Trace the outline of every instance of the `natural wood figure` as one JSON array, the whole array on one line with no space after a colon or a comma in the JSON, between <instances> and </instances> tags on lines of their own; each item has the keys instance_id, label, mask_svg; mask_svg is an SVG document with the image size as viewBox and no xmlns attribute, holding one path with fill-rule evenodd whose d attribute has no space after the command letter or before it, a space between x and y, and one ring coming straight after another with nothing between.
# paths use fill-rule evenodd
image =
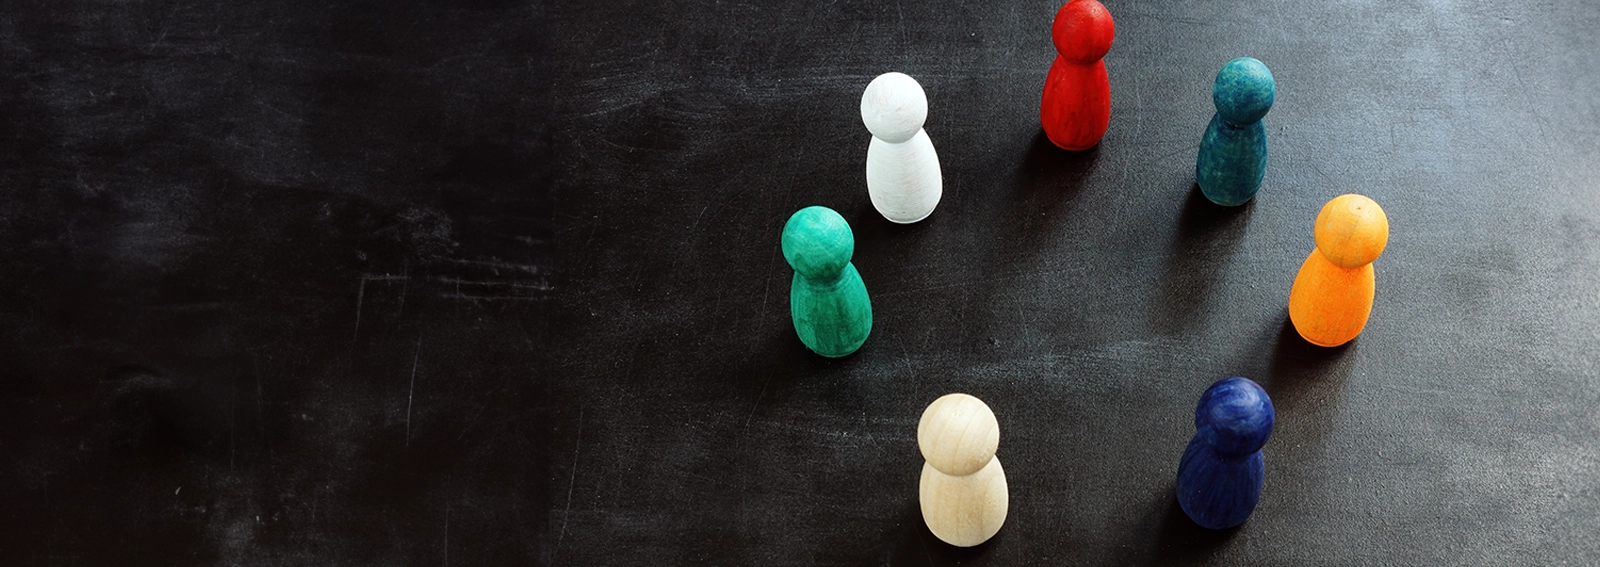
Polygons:
<instances>
[{"instance_id":1,"label":"natural wood figure","mask_svg":"<svg viewBox=\"0 0 1600 567\"><path fill-rule=\"evenodd\" d=\"M1321 210L1315 222L1314 234L1316 246L1302 265L1289 295L1289 316L1298 333L1307 341L1318 346L1333 347L1347 343L1361 333L1369 317L1375 294L1375 272L1371 263L1383 252L1388 236L1388 221L1379 204L1364 196L1348 193L1330 200Z\"/></svg>"},{"instance_id":2,"label":"natural wood figure","mask_svg":"<svg viewBox=\"0 0 1600 567\"><path fill-rule=\"evenodd\" d=\"M921 474L919 496L922 515L931 532L942 540L955 546L968 547L983 543L997 533L1006 519L1009 501L1005 474L995 453L998 447L999 431L995 416L985 403L971 395L956 393L941 397L928 406L919 422L917 436L920 449L926 461Z\"/></svg>"},{"instance_id":3,"label":"natural wood figure","mask_svg":"<svg viewBox=\"0 0 1600 567\"><path fill-rule=\"evenodd\" d=\"M928 107L925 91L914 79L901 73L891 72L879 76L868 85L862 97L860 109L864 124L872 134L866 162L866 177L869 196L875 208L890 221L903 224L920 221L930 215L942 197L942 175L938 157L931 140L923 129Z\"/></svg>"},{"instance_id":4,"label":"natural wood figure","mask_svg":"<svg viewBox=\"0 0 1600 567\"><path fill-rule=\"evenodd\" d=\"M1084 150L1097 145L1107 130L1111 111L1111 94L1107 72L1103 59L1112 45L1115 34L1114 22L1106 8L1096 0L1072 0L1059 9L1052 23L1052 40L1058 54L1048 72L1042 93L1040 112L1041 124L1049 140L1058 147L1073 151Z\"/></svg>"}]
</instances>

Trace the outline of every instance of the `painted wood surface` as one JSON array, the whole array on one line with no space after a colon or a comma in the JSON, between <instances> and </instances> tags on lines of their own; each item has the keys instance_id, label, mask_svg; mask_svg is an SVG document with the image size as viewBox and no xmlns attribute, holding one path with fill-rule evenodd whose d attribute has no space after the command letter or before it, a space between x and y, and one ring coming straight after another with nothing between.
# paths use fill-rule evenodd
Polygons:
<instances>
[{"instance_id":1,"label":"painted wood surface","mask_svg":"<svg viewBox=\"0 0 1600 567\"><path fill-rule=\"evenodd\" d=\"M1330 200L1319 212L1313 229L1317 246L1308 256L1297 274L1289 294L1289 317L1299 335L1312 344L1325 347L1340 346L1356 338L1368 322L1376 296L1376 278L1373 263L1386 247L1389 229L1386 215L1377 203L1362 195L1346 194Z\"/></svg>"},{"instance_id":2,"label":"painted wood surface","mask_svg":"<svg viewBox=\"0 0 1600 567\"><path fill-rule=\"evenodd\" d=\"M1230 61L1217 73L1213 86L1213 100L1216 110L1201 139L1196 167L1196 180L1203 194L1215 204L1235 207L1251 200L1260 189L1268 163L1267 132L1262 120L1275 101L1275 80L1266 66L1254 58L1242 57Z\"/></svg>"},{"instance_id":3,"label":"painted wood surface","mask_svg":"<svg viewBox=\"0 0 1600 567\"><path fill-rule=\"evenodd\" d=\"M1265 468L1262 448L1270 438L1275 420L1273 403L1260 385L1246 378L1233 377L1218 381L1203 393L1195 411L1195 432L1180 460L1176 485L1177 500L1186 515L1201 527L1217 530L1231 528L1245 522L1256 508L1264 486Z\"/></svg>"},{"instance_id":4,"label":"painted wood surface","mask_svg":"<svg viewBox=\"0 0 1600 567\"><path fill-rule=\"evenodd\" d=\"M1074 151L1085 150L1098 144L1108 128L1111 114L1111 97L1110 84L1103 59L1111 48L1115 35L1115 25L1109 11L1096 0L1073 0L1063 5L1057 12L1051 27L1051 39L1058 53L1048 72L1041 97L1040 119L1043 130L1052 143L1063 149Z\"/></svg>"},{"instance_id":5,"label":"painted wood surface","mask_svg":"<svg viewBox=\"0 0 1600 567\"><path fill-rule=\"evenodd\" d=\"M927 115L928 102L921 86L912 78L902 73L890 72L879 76L870 83L863 94L860 105L862 120L872 135L866 160L866 184L872 204L887 219L895 223L906 224L921 221L933 212L943 195L943 180L937 152L923 128Z\"/></svg>"},{"instance_id":6,"label":"painted wood surface","mask_svg":"<svg viewBox=\"0 0 1600 567\"><path fill-rule=\"evenodd\" d=\"M872 328L872 307L863 279L850 260L854 250L854 238L849 225L837 212L823 206L810 206L795 212L783 227L781 242L783 255L794 271L790 292L790 307L794 329L807 348L825 357L841 357L854 353L866 340Z\"/></svg>"}]
</instances>

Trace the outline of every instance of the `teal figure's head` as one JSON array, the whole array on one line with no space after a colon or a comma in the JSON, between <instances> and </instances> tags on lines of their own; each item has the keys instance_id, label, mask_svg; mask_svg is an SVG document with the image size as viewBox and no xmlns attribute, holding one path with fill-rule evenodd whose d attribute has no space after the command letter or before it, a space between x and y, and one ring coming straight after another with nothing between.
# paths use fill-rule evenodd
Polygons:
<instances>
[{"instance_id":1,"label":"teal figure's head","mask_svg":"<svg viewBox=\"0 0 1600 567\"><path fill-rule=\"evenodd\" d=\"M837 277L849 263L853 254L854 241L852 231L846 220L834 210L821 206L811 206L802 209L793 214L786 223L782 233L782 249L784 257L794 270L806 278L825 280Z\"/></svg>"},{"instance_id":2,"label":"teal figure's head","mask_svg":"<svg viewBox=\"0 0 1600 567\"><path fill-rule=\"evenodd\" d=\"M1261 62L1251 57L1241 57L1228 62L1217 74L1213 88L1213 100L1218 114L1227 122L1237 125L1245 125L1261 120L1271 108L1275 98L1275 82L1270 70Z\"/></svg>"}]
</instances>

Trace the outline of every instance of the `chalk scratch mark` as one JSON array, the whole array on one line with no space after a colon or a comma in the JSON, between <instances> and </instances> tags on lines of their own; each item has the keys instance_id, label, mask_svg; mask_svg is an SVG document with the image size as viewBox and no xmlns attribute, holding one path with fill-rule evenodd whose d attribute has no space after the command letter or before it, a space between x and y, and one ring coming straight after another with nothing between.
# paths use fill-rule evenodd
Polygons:
<instances>
[{"instance_id":1,"label":"chalk scratch mark","mask_svg":"<svg viewBox=\"0 0 1600 567\"><path fill-rule=\"evenodd\" d=\"M397 307L396 312L403 315L403 310L408 291L409 283L409 266L407 264L403 271L402 284L402 291L398 307Z\"/></svg>"},{"instance_id":2,"label":"chalk scratch mark","mask_svg":"<svg viewBox=\"0 0 1600 567\"><path fill-rule=\"evenodd\" d=\"M364 291L368 278L368 274L362 274L358 288L358 297L355 316L354 330L352 337L352 343L356 341L359 335L359 329L361 318L362 308L364 300Z\"/></svg>"},{"instance_id":3,"label":"chalk scratch mark","mask_svg":"<svg viewBox=\"0 0 1600 567\"><path fill-rule=\"evenodd\" d=\"M747 429L753 418L755 412L763 398L767 389L770 384L770 378L763 386L762 390L755 401L747 417L744 427Z\"/></svg>"},{"instance_id":4,"label":"chalk scratch mark","mask_svg":"<svg viewBox=\"0 0 1600 567\"><path fill-rule=\"evenodd\" d=\"M414 352L413 366L411 371L410 380L410 384L408 390L408 399L406 417L406 429L405 446L409 447L409 440L411 433L411 420L414 397L414 388L422 338L419 336Z\"/></svg>"},{"instance_id":5,"label":"chalk scratch mark","mask_svg":"<svg viewBox=\"0 0 1600 567\"><path fill-rule=\"evenodd\" d=\"M564 511L562 526L558 538L558 543L551 555L552 565L561 547L570 517L570 512L578 462L578 458L581 448L581 436L583 425L583 413L584 407L580 405L578 424L571 474L569 478L569 487L566 506Z\"/></svg>"},{"instance_id":6,"label":"chalk scratch mark","mask_svg":"<svg viewBox=\"0 0 1600 567\"><path fill-rule=\"evenodd\" d=\"M444 567L449 567L449 508L448 503L445 509L444 532Z\"/></svg>"}]
</instances>

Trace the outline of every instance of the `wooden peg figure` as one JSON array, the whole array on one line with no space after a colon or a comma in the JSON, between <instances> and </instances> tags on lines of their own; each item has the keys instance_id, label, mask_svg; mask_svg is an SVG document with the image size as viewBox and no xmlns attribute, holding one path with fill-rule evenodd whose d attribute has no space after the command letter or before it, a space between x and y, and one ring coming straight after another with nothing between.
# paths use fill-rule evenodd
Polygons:
<instances>
[{"instance_id":1,"label":"wooden peg figure","mask_svg":"<svg viewBox=\"0 0 1600 567\"><path fill-rule=\"evenodd\" d=\"M923 518L933 534L946 543L961 547L971 547L985 542L998 532L1007 517L1009 499L1005 475L996 454L999 440L998 424L990 408L978 398L965 394L956 393L943 396L929 405L919 420L917 434L918 444L925 461L920 480L919 499Z\"/></svg>"},{"instance_id":2,"label":"wooden peg figure","mask_svg":"<svg viewBox=\"0 0 1600 567\"><path fill-rule=\"evenodd\" d=\"M1261 121L1271 108L1275 99L1275 82L1269 69L1257 59L1242 57L1231 61L1218 72L1213 85L1213 100L1216 110L1202 137L1197 158L1196 180L1206 198L1216 204L1224 206L1242 205L1252 199L1259 190L1267 167L1268 149L1266 129Z\"/></svg>"},{"instance_id":3,"label":"wooden peg figure","mask_svg":"<svg viewBox=\"0 0 1600 567\"><path fill-rule=\"evenodd\" d=\"M928 105L925 91L911 76L892 71L876 77L865 90L861 99L860 110L864 124L872 135L868 150L865 171L870 201L887 220L902 224L918 222L928 217L940 201L942 194L942 174L936 150L923 127L927 116Z\"/></svg>"},{"instance_id":4,"label":"wooden peg figure","mask_svg":"<svg viewBox=\"0 0 1600 567\"><path fill-rule=\"evenodd\" d=\"M1274 409L1270 399L1258 384L1243 377L1232 377L1214 383L1202 394L1195 413L1196 432L1181 458L1177 480L1177 498L1182 510L1197 524L1208 529L1226 529L1242 524L1252 513L1258 502L1264 483L1264 459L1261 450L1271 435L1275 420Z\"/></svg>"},{"instance_id":5,"label":"wooden peg figure","mask_svg":"<svg viewBox=\"0 0 1600 567\"><path fill-rule=\"evenodd\" d=\"M847 220L828 207L812 206L797 211L787 221L781 236L783 256L795 271L791 286L790 304L793 323L801 341L811 350L825 357L841 357L853 353L864 343L871 329L872 313L870 301L864 282L850 260L853 254L853 234Z\"/></svg>"},{"instance_id":6,"label":"wooden peg figure","mask_svg":"<svg viewBox=\"0 0 1600 567\"><path fill-rule=\"evenodd\" d=\"M1049 140L1058 147L1073 151L1085 150L1098 144L1108 128L1111 108L1111 95L1107 72L1103 59L1113 43L1115 32L1113 19L1105 7L1096 0L1071 0L1058 10L1052 25L1052 39L1058 54L1049 70L1043 90L1040 113L1042 126Z\"/></svg>"},{"instance_id":7,"label":"wooden peg figure","mask_svg":"<svg viewBox=\"0 0 1600 567\"><path fill-rule=\"evenodd\" d=\"M1388 222L1382 208L1370 198L1353 193L1333 198L1321 209L1314 226L1315 248L1303 263L1290 291L1289 316L1297 332L1310 343L1326 348L1342 345L1358 336L1369 318L1375 295L1375 274L1372 263L1385 249L1388 235Z\"/></svg>"}]
</instances>

